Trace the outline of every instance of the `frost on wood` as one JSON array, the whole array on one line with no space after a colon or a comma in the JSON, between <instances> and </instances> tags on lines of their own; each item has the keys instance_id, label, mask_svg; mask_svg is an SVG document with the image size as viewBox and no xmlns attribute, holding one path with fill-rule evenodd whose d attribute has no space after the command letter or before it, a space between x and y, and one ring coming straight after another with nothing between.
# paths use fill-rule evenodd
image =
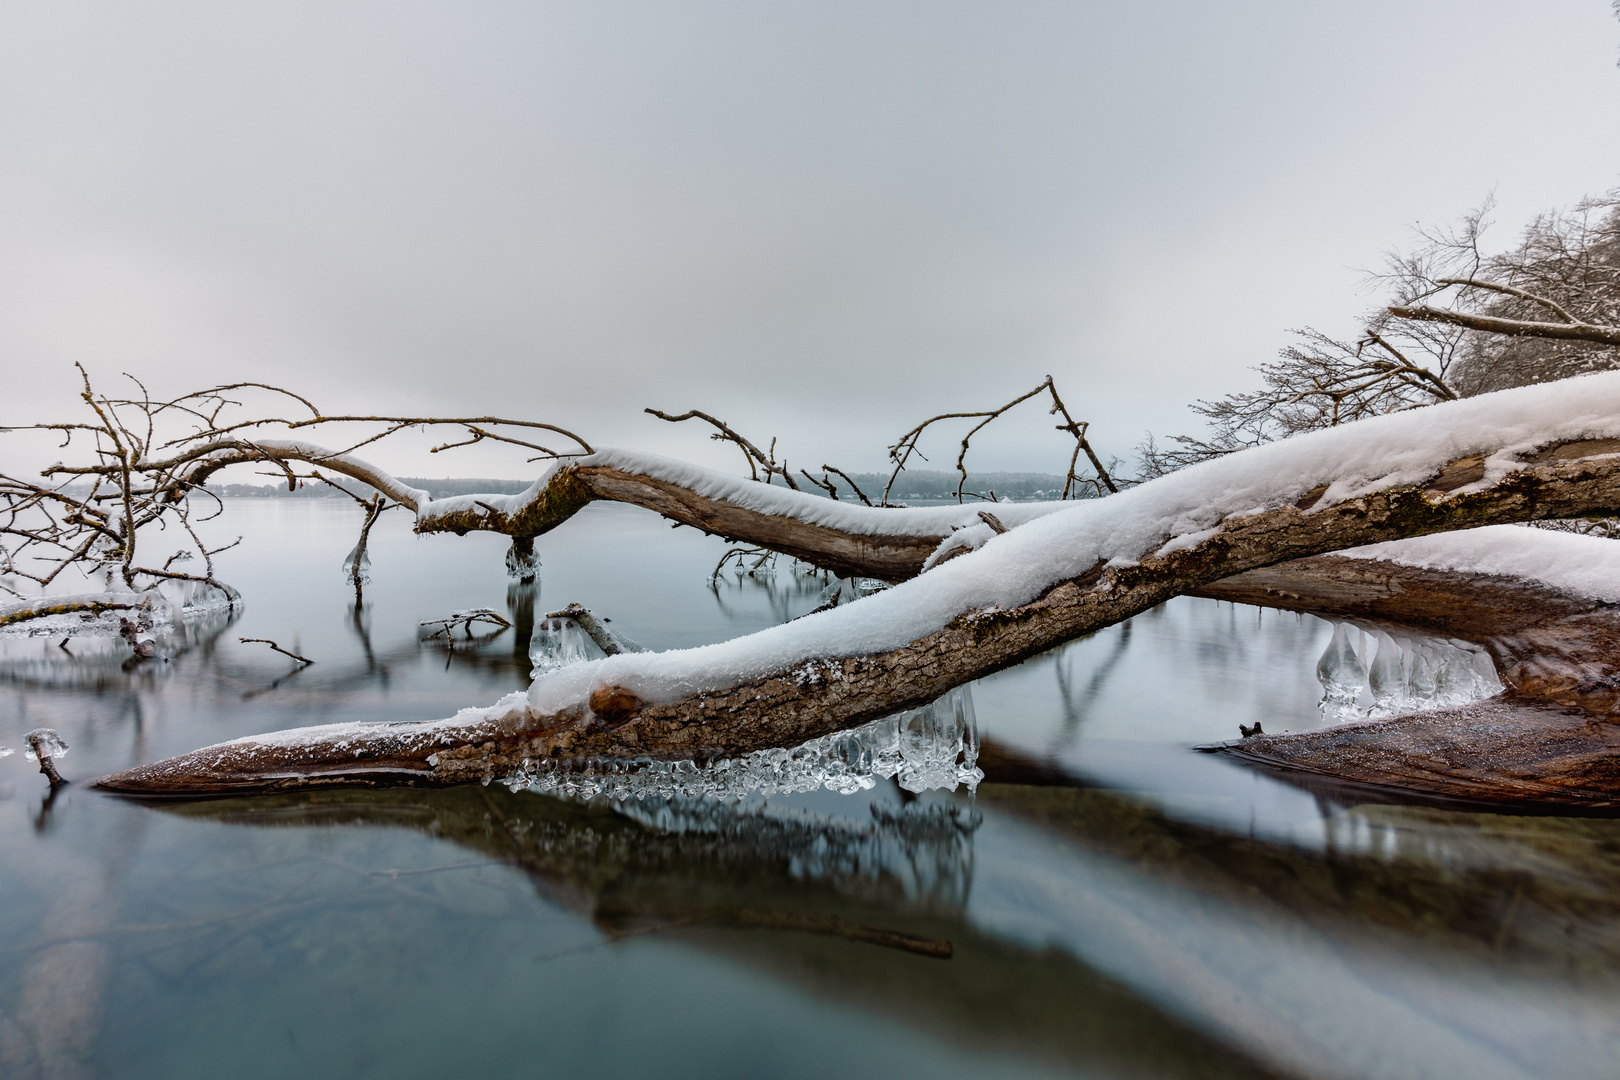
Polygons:
<instances>
[{"instance_id":1,"label":"frost on wood","mask_svg":"<svg viewBox=\"0 0 1620 1080\"><path fill-rule=\"evenodd\" d=\"M1193 467L1119 494L1008 524L1008 531L912 580L862 600L719 645L662 653L623 654L563 668L536 680L527 695L430 723L315 728L244 739L106 778L105 786L127 791L204 793L337 783L452 783L516 773L527 762L603 758L706 761L792 746L930 702L966 682L1233 574L1317 554L1407 537L1527 519L1613 513L1620 505L1620 374L1606 374L1401 413L1301 436ZM762 499L791 495L752 484Z\"/></svg>"}]
</instances>

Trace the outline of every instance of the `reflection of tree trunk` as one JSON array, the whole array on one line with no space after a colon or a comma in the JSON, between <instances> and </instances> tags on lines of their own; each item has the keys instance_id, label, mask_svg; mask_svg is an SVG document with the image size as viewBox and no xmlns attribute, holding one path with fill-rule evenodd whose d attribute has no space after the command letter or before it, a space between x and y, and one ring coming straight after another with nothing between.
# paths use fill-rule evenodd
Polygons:
<instances>
[{"instance_id":1,"label":"reflection of tree trunk","mask_svg":"<svg viewBox=\"0 0 1620 1080\"><path fill-rule=\"evenodd\" d=\"M846 873L847 859L817 861L819 828L795 832L734 805L708 804L714 820L681 831L653 828L606 808L476 786L439 791L329 791L163 805L162 813L277 829L360 822L411 830L524 869L543 894L611 931L632 926L887 1018L891 1016L975 1049L1038 1055L1086 1075L1180 1077L1266 1076L1280 1046L1307 1056L1301 1075L1330 1075L1336 1034L1376 1031L1382 1018L1357 1012L1369 1004L1411 1014L1402 1034L1466 1041L1502 1013L1486 1012L1469 1024L1434 1018L1435 1002L1389 995L1390 968L1427 969L1439 958L1553 981L1620 956L1620 870L1611 854L1614 829L1604 822L1445 815L1404 808L1370 808L1330 817L1325 848L1279 844L1175 819L1118 792L984 784L978 799L1002 840L1021 821L1038 827L1056 861L1002 869L992 892L1027 884L1038 916L1073 915L1051 938L1019 928L998 934L996 915L962 904L929 904L907 885L910 867L934 836L908 820L885 820L869 832L874 873ZM729 907L791 921L821 916L953 942L950 963L795 929L671 923L674 915ZM1309 964L1320 957L1332 966L1315 987L1324 997L1348 990L1349 1019L1316 1013L1309 1031L1288 1030L1291 1020L1314 1009L1290 999L1317 974ZM1126 956L1125 985L1074 959L1087 936ZM1304 958L1257 978L1252 943L1277 947L1271 957ZM1393 1050L1377 1075L1411 1075L1409 1051ZM647 819L681 818L690 805L647 803ZM1501 1054L1502 1044L1481 1036L1474 1052ZM1234 1036L1253 1037L1248 1054L1228 1048ZM1092 872L1058 876L1063 862ZM1176 1017L1195 1016L1198 1031Z\"/></svg>"},{"instance_id":2,"label":"reflection of tree trunk","mask_svg":"<svg viewBox=\"0 0 1620 1080\"><path fill-rule=\"evenodd\" d=\"M1620 460L1611 441L1556 446L1489 484L1480 458L1452 462L1424 485L1394 486L1357 499L1317 509L1323 491L1304 492L1299 504L1234 516L1179 548L1160 540L1133 566L1102 561L1016 609L962 610L946 626L891 651L859 656L836 652L787 660L779 672L722 689L704 689L668 702L649 702L622 685L586 685L544 712L517 703L503 714L461 723L324 731L236 742L107 777L102 785L130 793L217 793L329 784L455 783L520 774L538 761L619 758L699 759L788 746L935 700L950 689L1234 574L1312 555L1382 541L1544 515L1571 516L1620 508ZM995 544L954 565L978 567L985 573L1038 573L1022 563L1002 566ZM942 570L905 586L917 591L956 577ZM850 607L801 620L848 618Z\"/></svg>"},{"instance_id":3,"label":"reflection of tree trunk","mask_svg":"<svg viewBox=\"0 0 1620 1080\"><path fill-rule=\"evenodd\" d=\"M39 857L43 848L32 844L26 854L13 848L11 864L33 865L27 878L49 901L36 939L42 943L21 966L16 1010L9 1021L0 1013L0 1065L7 1080L87 1080L96 1074L92 1062L100 1033L105 990L112 973L112 949L102 938L116 923L121 904L114 884L135 847L136 835L112 837L113 855L99 859L95 853L75 853L59 844L52 846L48 859ZM129 819L128 828L138 832L145 829L139 818ZM43 812L41 828L50 828L49 810Z\"/></svg>"},{"instance_id":4,"label":"reflection of tree trunk","mask_svg":"<svg viewBox=\"0 0 1620 1080\"><path fill-rule=\"evenodd\" d=\"M526 675L532 666L530 651L533 634L536 609L542 587L536 577L509 583L507 591L507 602L514 635L512 642L512 659L516 670Z\"/></svg>"},{"instance_id":5,"label":"reflection of tree trunk","mask_svg":"<svg viewBox=\"0 0 1620 1080\"><path fill-rule=\"evenodd\" d=\"M603 807L470 785L443 791L336 791L292 793L251 799L160 804L163 812L236 824L279 828L362 821L393 828L404 827L521 868L544 896L589 918L613 942L649 935L748 968L837 1003L895 1020L981 1052L1034 1057L1086 1075L1224 1080L1274 1080L1276 1073L1055 948L1031 947L987 932L965 913L966 894L945 900L918 885L917 867L943 857L941 843L960 860L971 860L971 826L946 827L947 837L913 808L866 821L774 819L731 804L706 803L703 828L663 831ZM692 805L649 803L649 816L693 811ZM947 941L953 950L949 963L935 957Z\"/></svg>"}]
</instances>

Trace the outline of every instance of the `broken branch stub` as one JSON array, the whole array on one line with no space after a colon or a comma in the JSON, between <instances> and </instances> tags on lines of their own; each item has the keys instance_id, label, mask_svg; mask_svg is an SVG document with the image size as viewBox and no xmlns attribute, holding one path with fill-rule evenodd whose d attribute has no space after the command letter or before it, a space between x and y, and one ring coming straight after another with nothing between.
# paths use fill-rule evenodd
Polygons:
<instances>
[{"instance_id":1,"label":"broken branch stub","mask_svg":"<svg viewBox=\"0 0 1620 1080\"><path fill-rule=\"evenodd\" d=\"M271 639L242 637L238 639L240 643L260 643L267 644L272 650L289 657L301 664L306 666L313 665L315 661L284 648Z\"/></svg>"},{"instance_id":2,"label":"broken branch stub","mask_svg":"<svg viewBox=\"0 0 1620 1080\"><path fill-rule=\"evenodd\" d=\"M53 758L64 756L69 748L58 732L50 728L40 728L28 732L24 737L28 759L37 761L40 773L46 776L53 788L66 782L55 767Z\"/></svg>"}]
</instances>

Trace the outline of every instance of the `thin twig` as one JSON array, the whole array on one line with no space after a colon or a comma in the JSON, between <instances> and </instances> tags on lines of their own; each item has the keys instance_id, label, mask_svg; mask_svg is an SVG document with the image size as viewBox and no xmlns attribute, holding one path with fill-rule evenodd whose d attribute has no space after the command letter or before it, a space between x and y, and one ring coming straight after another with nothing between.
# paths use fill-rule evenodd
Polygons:
<instances>
[{"instance_id":1,"label":"thin twig","mask_svg":"<svg viewBox=\"0 0 1620 1080\"><path fill-rule=\"evenodd\" d=\"M253 638L239 638L240 643L263 643L269 645L273 650L288 656L305 665L313 665L315 661L285 649L271 639Z\"/></svg>"}]
</instances>

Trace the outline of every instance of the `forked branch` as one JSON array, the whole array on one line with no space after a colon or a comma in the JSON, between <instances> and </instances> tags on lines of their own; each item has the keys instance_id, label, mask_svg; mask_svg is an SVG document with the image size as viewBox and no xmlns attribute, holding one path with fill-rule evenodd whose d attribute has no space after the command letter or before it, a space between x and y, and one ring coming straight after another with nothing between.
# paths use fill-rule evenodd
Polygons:
<instances>
[{"instance_id":1,"label":"forked branch","mask_svg":"<svg viewBox=\"0 0 1620 1080\"><path fill-rule=\"evenodd\" d=\"M1050 374L1038 386L996 409L987 411L946 413L929 418L904 434L887 450L894 468L880 498L881 505L888 506L894 484L913 456L923 457L919 449L919 441L928 428L939 422L955 419L975 419L979 421L963 436L955 466L960 478L955 494L959 503L965 498L968 473L965 462L972 437L989 424L1016 406L1045 392L1051 396L1049 415L1061 415L1064 421L1055 428L1072 436L1075 442L1061 495L1061 501L1080 496L1080 488L1089 483L1099 495L1104 487L1112 494L1119 490L1086 437L1088 424L1074 419L1059 395ZM1079 457L1083 451L1096 473L1095 479L1083 480L1076 473Z\"/></svg>"}]
</instances>

